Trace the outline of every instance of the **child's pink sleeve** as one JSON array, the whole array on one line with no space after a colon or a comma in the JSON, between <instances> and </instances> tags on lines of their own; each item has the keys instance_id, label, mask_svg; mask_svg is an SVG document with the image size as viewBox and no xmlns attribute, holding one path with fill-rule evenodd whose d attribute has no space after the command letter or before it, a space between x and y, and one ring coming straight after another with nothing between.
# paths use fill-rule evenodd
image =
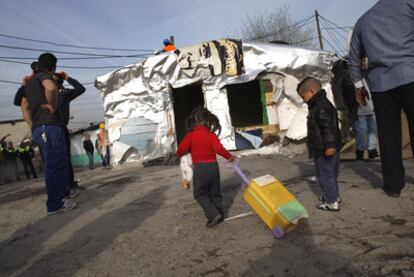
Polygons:
<instances>
[{"instance_id":1,"label":"child's pink sleeve","mask_svg":"<svg viewBox=\"0 0 414 277\"><path fill-rule=\"evenodd\" d=\"M213 147L216 153L228 160L232 157L232 154L225 149L221 143L219 139L215 133L211 133L211 140L212 138Z\"/></svg>"},{"instance_id":2,"label":"child's pink sleeve","mask_svg":"<svg viewBox=\"0 0 414 277\"><path fill-rule=\"evenodd\" d=\"M191 133L188 133L183 140L179 145L176 153L180 158L188 153L189 153L191 144Z\"/></svg>"}]
</instances>

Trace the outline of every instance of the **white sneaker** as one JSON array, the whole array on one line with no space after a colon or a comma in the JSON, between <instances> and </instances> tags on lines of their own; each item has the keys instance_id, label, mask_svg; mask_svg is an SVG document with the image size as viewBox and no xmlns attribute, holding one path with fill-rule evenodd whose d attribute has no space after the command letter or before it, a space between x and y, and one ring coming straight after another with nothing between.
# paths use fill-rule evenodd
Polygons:
<instances>
[{"instance_id":1,"label":"white sneaker","mask_svg":"<svg viewBox=\"0 0 414 277\"><path fill-rule=\"evenodd\" d=\"M338 211L340 210L339 207L338 201L336 201L332 203L323 203L316 207L318 208L318 209L330 211Z\"/></svg>"},{"instance_id":2,"label":"white sneaker","mask_svg":"<svg viewBox=\"0 0 414 277\"><path fill-rule=\"evenodd\" d=\"M62 207L60 209L46 213L49 215L52 215L64 212L67 212L75 208L76 208L77 205L76 202L73 201L69 199L64 199L63 201L64 203Z\"/></svg>"},{"instance_id":3,"label":"white sneaker","mask_svg":"<svg viewBox=\"0 0 414 277\"><path fill-rule=\"evenodd\" d=\"M77 197L80 193L80 189L76 187L70 190L70 195L67 197L71 199Z\"/></svg>"}]
</instances>

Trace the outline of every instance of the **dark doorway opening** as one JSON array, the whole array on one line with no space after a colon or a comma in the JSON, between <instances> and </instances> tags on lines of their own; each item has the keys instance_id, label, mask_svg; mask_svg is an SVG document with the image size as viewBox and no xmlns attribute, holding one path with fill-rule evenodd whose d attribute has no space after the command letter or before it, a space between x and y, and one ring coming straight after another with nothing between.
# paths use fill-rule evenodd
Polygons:
<instances>
[{"instance_id":1,"label":"dark doorway opening","mask_svg":"<svg viewBox=\"0 0 414 277\"><path fill-rule=\"evenodd\" d=\"M185 128L185 122L186 118L190 115L193 109L200 106L203 107L204 105L204 93L203 95L201 84L198 83L175 89L172 89L173 105L174 110L175 130L178 144L180 143L184 137L187 132Z\"/></svg>"},{"instance_id":2,"label":"dark doorway opening","mask_svg":"<svg viewBox=\"0 0 414 277\"><path fill-rule=\"evenodd\" d=\"M237 128L259 125L263 125L263 110L262 99L260 84L259 80L255 80L250 82L241 84L230 85L226 87L227 91L228 100L232 125Z\"/></svg>"}]
</instances>

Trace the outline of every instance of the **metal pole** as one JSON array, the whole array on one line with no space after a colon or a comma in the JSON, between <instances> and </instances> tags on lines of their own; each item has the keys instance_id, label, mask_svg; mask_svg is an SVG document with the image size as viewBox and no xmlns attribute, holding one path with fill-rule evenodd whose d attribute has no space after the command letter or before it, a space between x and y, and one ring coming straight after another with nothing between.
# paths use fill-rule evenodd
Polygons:
<instances>
[{"instance_id":1,"label":"metal pole","mask_svg":"<svg viewBox=\"0 0 414 277\"><path fill-rule=\"evenodd\" d=\"M320 47L323 51L323 44L321 32L319 20L319 14L317 10L315 10L316 25L317 27L318 36L319 40Z\"/></svg>"}]
</instances>

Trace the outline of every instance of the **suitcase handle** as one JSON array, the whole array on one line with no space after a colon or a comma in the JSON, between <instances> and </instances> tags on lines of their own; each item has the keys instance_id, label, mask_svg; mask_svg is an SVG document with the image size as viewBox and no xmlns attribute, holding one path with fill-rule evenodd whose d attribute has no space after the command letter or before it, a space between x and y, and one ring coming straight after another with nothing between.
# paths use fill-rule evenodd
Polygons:
<instances>
[{"instance_id":1,"label":"suitcase handle","mask_svg":"<svg viewBox=\"0 0 414 277\"><path fill-rule=\"evenodd\" d=\"M226 166L229 168L231 168L240 176L244 183L248 186L250 184L250 180L247 177L242 171L240 168L240 161L239 159L235 159L235 161L230 163L231 162L227 162Z\"/></svg>"}]
</instances>

